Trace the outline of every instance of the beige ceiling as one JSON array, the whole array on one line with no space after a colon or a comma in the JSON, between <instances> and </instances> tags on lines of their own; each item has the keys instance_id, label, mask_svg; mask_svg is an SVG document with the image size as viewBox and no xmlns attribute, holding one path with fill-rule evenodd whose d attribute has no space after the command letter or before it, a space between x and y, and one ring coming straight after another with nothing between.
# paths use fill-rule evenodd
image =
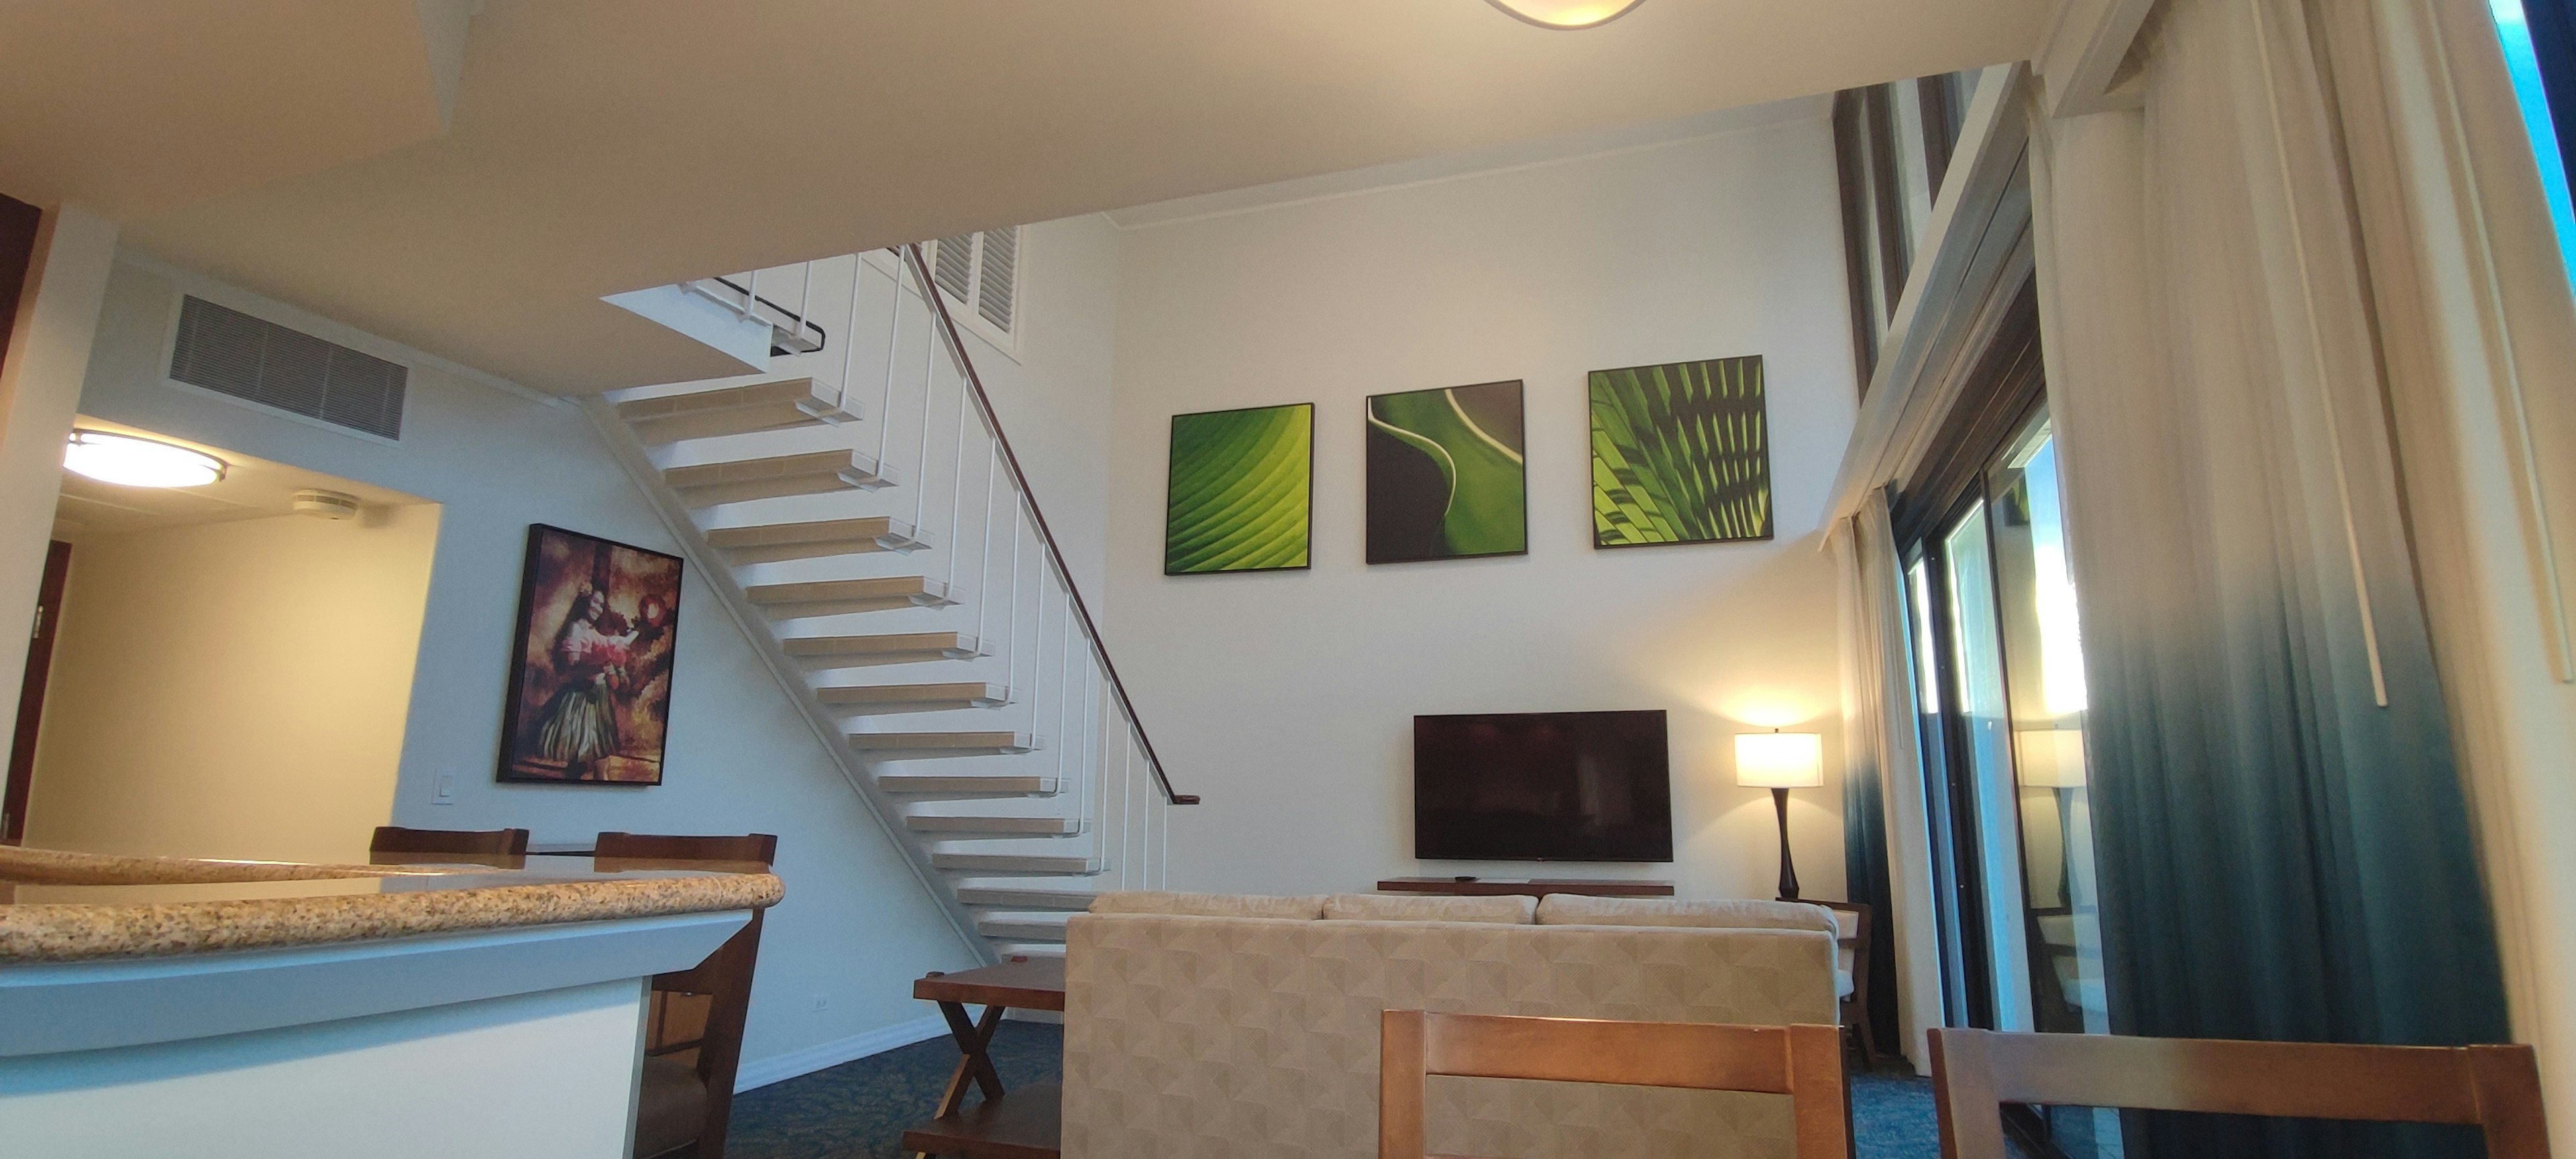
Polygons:
<instances>
[{"instance_id":1,"label":"beige ceiling","mask_svg":"<svg viewBox=\"0 0 2576 1159\"><path fill-rule=\"evenodd\" d=\"M472 23L450 132L426 141L126 220L128 242L174 262L540 389L570 394L738 371L715 353L601 302L601 294L983 227L1035 221L2027 57L2059 0L1652 0L1610 27L1575 34L1536 30L1473 0L487 0Z\"/></svg>"}]
</instances>

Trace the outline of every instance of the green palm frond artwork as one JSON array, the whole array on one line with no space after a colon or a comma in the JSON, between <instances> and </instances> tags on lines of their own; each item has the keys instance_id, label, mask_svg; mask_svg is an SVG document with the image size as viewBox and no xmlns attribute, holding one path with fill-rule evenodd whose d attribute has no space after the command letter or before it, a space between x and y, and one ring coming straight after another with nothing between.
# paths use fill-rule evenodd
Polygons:
<instances>
[{"instance_id":1,"label":"green palm frond artwork","mask_svg":"<svg viewBox=\"0 0 2576 1159\"><path fill-rule=\"evenodd\" d=\"M1166 537L1166 575L1294 569L1309 567L1313 404L1288 405L1177 415L1172 418Z\"/></svg>"},{"instance_id":2,"label":"green palm frond artwork","mask_svg":"<svg viewBox=\"0 0 2576 1159\"><path fill-rule=\"evenodd\" d=\"M1589 377L1594 525L1597 547L1770 539L1774 531L1762 357L1742 357L1591 372Z\"/></svg>"},{"instance_id":3,"label":"green palm frond artwork","mask_svg":"<svg viewBox=\"0 0 2576 1159\"><path fill-rule=\"evenodd\" d=\"M1366 408L1367 560L1373 564L1526 553L1527 534L1522 382L1514 381L1371 396Z\"/></svg>"}]
</instances>

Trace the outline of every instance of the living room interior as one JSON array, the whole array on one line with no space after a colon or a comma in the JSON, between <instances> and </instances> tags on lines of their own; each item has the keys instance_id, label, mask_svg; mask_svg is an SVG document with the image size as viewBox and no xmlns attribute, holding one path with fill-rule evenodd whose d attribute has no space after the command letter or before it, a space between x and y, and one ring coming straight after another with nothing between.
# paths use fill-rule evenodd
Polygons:
<instances>
[{"instance_id":1,"label":"living room interior","mask_svg":"<svg viewBox=\"0 0 2576 1159\"><path fill-rule=\"evenodd\" d=\"M1856 0L1825 10L1687 0L1456 0L1076 10L759 3L724 12L583 0L275 0L234 10L150 0L113 23L48 4L1 16L0 602L34 628L0 668L15 714L0 877L0 1130L45 1154L1118 1155L2446 1155L2576 1148L2570 1092L2576 732L2576 318L2566 153L2576 115L2576 9L2563 0Z\"/></svg>"}]
</instances>

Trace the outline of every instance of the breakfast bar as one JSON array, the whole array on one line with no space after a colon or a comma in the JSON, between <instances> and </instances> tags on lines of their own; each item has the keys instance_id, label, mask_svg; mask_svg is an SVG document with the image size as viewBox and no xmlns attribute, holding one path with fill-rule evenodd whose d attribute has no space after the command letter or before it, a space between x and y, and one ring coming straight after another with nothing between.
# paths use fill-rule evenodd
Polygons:
<instances>
[{"instance_id":1,"label":"breakfast bar","mask_svg":"<svg viewBox=\"0 0 2576 1159\"><path fill-rule=\"evenodd\" d=\"M535 1154L608 1158L626 1155L636 1102L648 979L694 966L783 893L767 872L715 872L572 857L536 857L530 869L474 865L321 865L98 856L0 847L0 1135L30 1154L252 1156Z\"/></svg>"}]
</instances>

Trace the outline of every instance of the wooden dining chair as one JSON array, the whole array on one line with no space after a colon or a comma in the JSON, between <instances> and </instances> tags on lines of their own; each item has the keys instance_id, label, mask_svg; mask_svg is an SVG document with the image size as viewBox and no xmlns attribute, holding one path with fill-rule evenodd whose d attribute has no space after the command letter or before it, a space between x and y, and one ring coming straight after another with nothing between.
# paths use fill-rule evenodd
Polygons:
<instances>
[{"instance_id":1,"label":"wooden dining chair","mask_svg":"<svg viewBox=\"0 0 2576 1159\"><path fill-rule=\"evenodd\" d=\"M634 1149L635 1159L722 1159L764 914L756 909L747 925L694 968L653 978ZM603 872L645 869L688 869L765 872L774 861L777 837L765 834L702 837L603 832L598 835L593 864Z\"/></svg>"},{"instance_id":2,"label":"wooden dining chair","mask_svg":"<svg viewBox=\"0 0 2576 1159\"><path fill-rule=\"evenodd\" d=\"M1999 1106L2008 1103L2201 1112L2291 1118L2474 1125L2483 1129L2489 1159L2546 1159L2549 1151L2534 1052L2529 1046L2416 1047L2019 1033L1934 1028L1929 1041L1943 1159L2006 1159Z\"/></svg>"},{"instance_id":3,"label":"wooden dining chair","mask_svg":"<svg viewBox=\"0 0 2576 1159\"><path fill-rule=\"evenodd\" d=\"M371 864L479 864L507 868L523 868L531 833L522 827L491 830L446 830L382 826L375 828L370 847Z\"/></svg>"},{"instance_id":4,"label":"wooden dining chair","mask_svg":"<svg viewBox=\"0 0 2576 1159\"><path fill-rule=\"evenodd\" d=\"M1851 1126L1839 1029L1827 1025L1753 1026L1439 1013L1390 1009L1382 1014L1380 1159L1425 1159L1424 1108L1427 1077L1439 1075L1612 1084L1785 1094L1792 1099L1796 1159L1846 1159L1851 1153Z\"/></svg>"},{"instance_id":5,"label":"wooden dining chair","mask_svg":"<svg viewBox=\"0 0 2576 1159\"><path fill-rule=\"evenodd\" d=\"M1875 1065L1881 1058L1868 1008L1871 990L1872 908L1864 903L1800 899L1835 912L1837 949L1836 960L1838 973L1850 980L1849 992L1838 995L1839 1012L1843 1031L1856 1039L1864 1065Z\"/></svg>"}]
</instances>

